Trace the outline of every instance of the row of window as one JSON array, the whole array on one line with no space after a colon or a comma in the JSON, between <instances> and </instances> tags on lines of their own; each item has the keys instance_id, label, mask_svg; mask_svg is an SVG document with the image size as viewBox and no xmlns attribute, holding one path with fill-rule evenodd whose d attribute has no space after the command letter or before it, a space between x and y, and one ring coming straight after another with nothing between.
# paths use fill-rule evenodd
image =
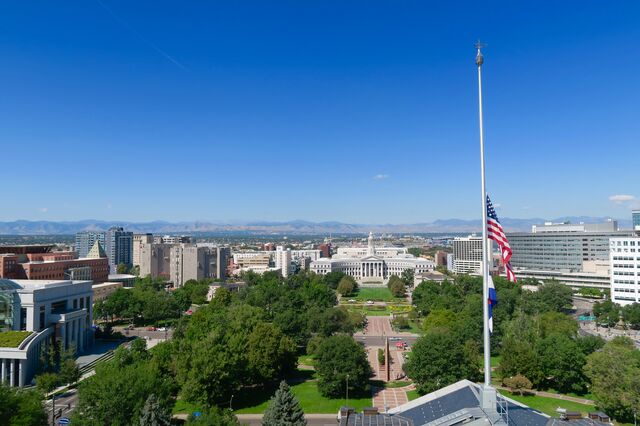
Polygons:
<instances>
[{"instance_id":1,"label":"row of window","mask_svg":"<svg viewBox=\"0 0 640 426\"><path fill-rule=\"evenodd\" d=\"M623 288L614 288L615 293L616 292L630 293L634 293L637 292L633 289Z\"/></svg>"}]
</instances>

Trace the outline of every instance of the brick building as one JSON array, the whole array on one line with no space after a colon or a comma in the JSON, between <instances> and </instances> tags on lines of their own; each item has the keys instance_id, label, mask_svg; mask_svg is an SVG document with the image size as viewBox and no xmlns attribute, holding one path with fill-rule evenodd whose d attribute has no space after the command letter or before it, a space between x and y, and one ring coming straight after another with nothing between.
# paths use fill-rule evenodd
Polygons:
<instances>
[{"instance_id":1,"label":"brick building","mask_svg":"<svg viewBox=\"0 0 640 426\"><path fill-rule=\"evenodd\" d=\"M54 246L48 245L8 246L0 246L0 278L38 280L91 280L95 283L108 281L109 269L108 258L99 245L93 248L85 258L79 258L76 252L67 251L61 252L52 251Z\"/></svg>"}]
</instances>

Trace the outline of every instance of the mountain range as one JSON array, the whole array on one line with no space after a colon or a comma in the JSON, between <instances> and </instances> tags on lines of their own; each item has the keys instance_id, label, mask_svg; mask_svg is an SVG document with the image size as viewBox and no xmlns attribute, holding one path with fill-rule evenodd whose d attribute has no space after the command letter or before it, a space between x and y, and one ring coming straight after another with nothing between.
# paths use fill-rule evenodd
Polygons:
<instances>
[{"instance_id":1,"label":"mountain range","mask_svg":"<svg viewBox=\"0 0 640 426\"><path fill-rule=\"evenodd\" d=\"M0 235L58 235L73 234L80 231L95 230L105 230L113 226L121 226L136 233L177 234L210 233L225 233L268 234L272 233L291 234L348 234L373 232L378 233L461 233L481 231L481 220L441 219L431 222L408 224L351 224L334 221L318 222L299 220L278 222L260 221L235 224L229 223L218 223L202 221L178 222L155 221L142 223L132 222L91 220L71 221L31 221L21 220L0 222ZM535 218L526 219L504 218L500 221L507 232L529 232L532 225L548 222L595 223L605 222L609 218L580 216L578 217L564 217L551 219ZM631 229L631 220L618 220L619 228L624 229Z\"/></svg>"}]
</instances>

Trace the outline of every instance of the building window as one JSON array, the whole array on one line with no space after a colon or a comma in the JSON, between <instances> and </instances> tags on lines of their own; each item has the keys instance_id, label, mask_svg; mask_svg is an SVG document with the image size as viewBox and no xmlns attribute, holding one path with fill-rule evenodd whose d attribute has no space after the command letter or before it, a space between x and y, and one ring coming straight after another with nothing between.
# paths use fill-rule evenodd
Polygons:
<instances>
[{"instance_id":1,"label":"building window","mask_svg":"<svg viewBox=\"0 0 640 426\"><path fill-rule=\"evenodd\" d=\"M45 306L40 306L39 323L39 329L41 330L45 328Z\"/></svg>"}]
</instances>

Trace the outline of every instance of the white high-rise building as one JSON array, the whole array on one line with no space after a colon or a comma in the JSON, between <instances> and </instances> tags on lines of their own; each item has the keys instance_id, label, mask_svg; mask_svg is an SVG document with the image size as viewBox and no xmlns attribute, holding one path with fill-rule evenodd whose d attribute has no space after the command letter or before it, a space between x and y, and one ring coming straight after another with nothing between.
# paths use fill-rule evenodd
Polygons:
<instances>
[{"instance_id":1,"label":"white high-rise building","mask_svg":"<svg viewBox=\"0 0 640 426\"><path fill-rule=\"evenodd\" d=\"M633 237L610 238L611 301L623 305L631 304L640 301L640 236Z\"/></svg>"},{"instance_id":2,"label":"white high-rise building","mask_svg":"<svg viewBox=\"0 0 640 426\"><path fill-rule=\"evenodd\" d=\"M483 256L482 237L473 235L466 237L455 237L452 243L453 251L453 272L460 274L480 274L482 266Z\"/></svg>"},{"instance_id":3,"label":"white high-rise building","mask_svg":"<svg viewBox=\"0 0 640 426\"><path fill-rule=\"evenodd\" d=\"M282 246L277 246L275 254L275 264L276 268L281 270L282 277L288 277L291 269L291 263L292 257L290 249L286 249Z\"/></svg>"}]
</instances>

